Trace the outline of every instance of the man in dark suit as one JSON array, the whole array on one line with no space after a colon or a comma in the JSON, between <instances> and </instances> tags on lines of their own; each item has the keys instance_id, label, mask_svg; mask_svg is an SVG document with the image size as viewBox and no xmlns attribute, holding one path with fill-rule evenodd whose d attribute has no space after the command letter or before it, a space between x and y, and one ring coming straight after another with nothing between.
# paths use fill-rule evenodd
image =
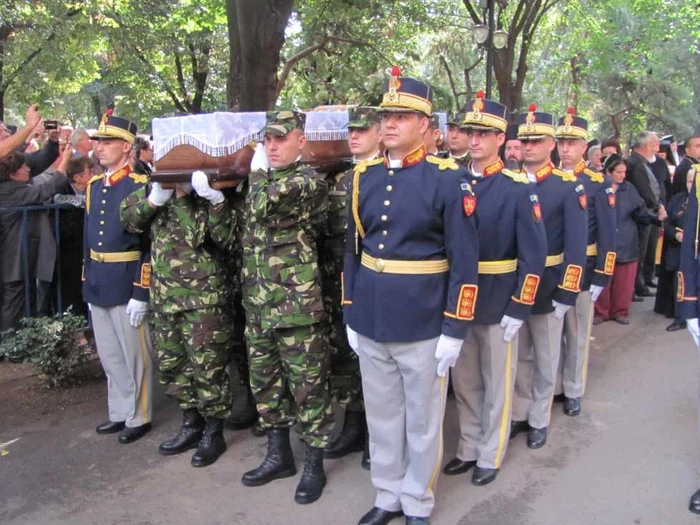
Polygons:
<instances>
[{"instance_id":1,"label":"man in dark suit","mask_svg":"<svg viewBox=\"0 0 700 525\"><path fill-rule=\"evenodd\" d=\"M649 211L656 213L663 207L660 185L650 166L650 161L655 155L654 151L655 143L658 139L653 132L644 131L636 135L632 144L632 153L627 162L628 166L627 179L637 190ZM656 229L648 225L639 225L639 244L640 248L639 263L635 288L635 295L646 297L655 295L649 289L649 284L653 285L654 267L654 253L656 242L650 244L650 236L657 235ZM647 253L652 245L652 252L648 258Z\"/></svg>"},{"instance_id":2,"label":"man in dark suit","mask_svg":"<svg viewBox=\"0 0 700 525\"><path fill-rule=\"evenodd\" d=\"M700 134L696 134L688 138L685 142L685 156L676 169L670 194L669 199L675 195L686 191L686 180L688 171L695 165L700 163Z\"/></svg>"}]
</instances>

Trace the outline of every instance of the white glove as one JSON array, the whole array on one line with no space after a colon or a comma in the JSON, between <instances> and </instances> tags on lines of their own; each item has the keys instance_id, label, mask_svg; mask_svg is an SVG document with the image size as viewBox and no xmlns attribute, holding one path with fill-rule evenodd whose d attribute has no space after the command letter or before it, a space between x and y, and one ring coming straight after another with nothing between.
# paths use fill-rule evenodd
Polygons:
<instances>
[{"instance_id":1,"label":"white glove","mask_svg":"<svg viewBox=\"0 0 700 525\"><path fill-rule=\"evenodd\" d=\"M591 284L590 287L591 298L593 302L596 302L599 297L603 291L604 287L597 285Z\"/></svg>"},{"instance_id":2,"label":"white glove","mask_svg":"<svg viewBox=\"0 0 700 525\"><path fill-rule=\"evenodd\" d=\"M570 305L566 305L558 302L552 299L552 304L555 309L555 317L560 320L564 318L565 314L572 308Z\"/></svg>"},{"instance_id":3,"label":"white glove","mask_svg":"<svg viewBox=\"0 0 700 525\"><path fill-rule=\"evenodd\" d=\"M129 321L132 327L137 328L141 325L147 313L148 309L148 303L134 299L130 299L127 305L126 310L127 315L129 315Z\"/></svg>"},{"instance_id":4,"label":"white glove","mask_svg":"<svg viewBox=\"0 0 700 525\"><path fill-rule=\"evenodd\" d=\"M262 171L267 172L269 168L269 163L264 147L263 143L258 143L256 146L254 155L251 162L251 171Z\"/></svg>"},{"instance_id":5,"label":"white glove","mask_svg":"<svg viewBox=\"0 0 700 525\"><path fill-rule=\"evenodd\" d=\"M216 205L221 204L225 199L224 195L221 191L211 188L206 174L201 171L195 171L192 175L191 184L195 192L201 197L211 202L211 204Z\"/></svg>"},{"instance_id":6,"label":"white glove","mask_svg":"<svg viewBox=\"0 0 700 525\"><path fill-rule=\"evenodd\" d=\"M155 207L159 207L165 204L172 196L174 192L174 189L164 189L161 184L157 182L153 182L151 186L151 191L148 197L148 201Z\"/></svg>"},{"instance_id":7,"label":"white glove","mask_svg":"<svg viewBox=\"0 0 700 525\"><path fill-rule=\"evenodd\" d=\"M504 338L504 342L510 342L517 334L524 322L523 320L518 319L510 317L511 316L504 315L500 323L500 326L505 329Z\"/></svg>"},{"instance_id":8,"label":"white glove","mask_svg":"<svg viewBox=\"0 0 700 525\"><path fill-rule=\"evenodd\" d=\"M687 328L693 339L696 345L696 346L700 347L700 327L698 318L687 319Z\"/></svg>"},{"instance_id":9,"label":"white glove","mask_svg":"<svg viewBox=\"0 0 700 525\"><path fill-rule=\"evenodd\" d=\"M349 325L346 325L346 331L348 343L351 348L355 353L359 355L359 337L358 333L353 330Z\"/></svg>"},{"instance_id":10,"label":"white glove","mask_svg":"<svg viewBox=\"0 0 700 525\"><path fill-rule=\"evenodd\" d=\"M439 339L436 348L435 357L438 361L437 368L437 375L440 377L445 377L449 368L454 367L460 354L463 342L463 340L458 339L442 334Z\"/></svg>"}]
</instances>

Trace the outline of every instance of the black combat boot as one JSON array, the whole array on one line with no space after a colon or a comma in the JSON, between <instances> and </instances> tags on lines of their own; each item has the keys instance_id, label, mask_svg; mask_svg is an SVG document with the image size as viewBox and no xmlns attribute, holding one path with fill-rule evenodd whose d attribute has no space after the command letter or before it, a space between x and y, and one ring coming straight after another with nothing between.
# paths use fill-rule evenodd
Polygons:
<instances>
[{"instance_id":1,"label":"black combat boot","mask_svg":"<svg viewBox=\"0 0 700 525\"><path fill-rule=\"evenodd\" d=\"M159 447L159 452L164 455L176 455L198 446L205 426L205 420L195 408L183 410L183 420L182 425L177 434L172 438L161 443Z\"/></svg>"},{"instance_id":2,"label":"black combat boot","mask_svg":"<svg viewBox=\"0 0 700 525\"><path fill-rule=\"evenodd\" d=\"M224 420L220 418L206 417L206 425L201 440L197 449L191 460L192 467L205 467L214 463L226 450L226 443L223 436L223 430Z\"/></svg>"},{"instance_id":3,"label":"black combat boot","mask_svg":"<svg viewBox=\"0 0 700 525\"><path fill-rule=\"evenodd\" d=\"M227 428L234 430L241 430L253 427L258 419L258 414L255 402L251 392L249 393L246 404L238 408L237 406L235 412L232 406L232 413L226 421Z\"/></svg>"},{"instance_id":4,"label":"black combat boot","mask_svg":"<svg viewBox=\"0 0 700 525\"><path fill-rule=\"evenodd\" d=\"M324 449L313 447L307 444L306 455L301 478L296 490L295 497L295 501L300 504L309 504L314 502L320 498L326 483L326 479L323 465Z\"/></svg>"},{"instance_id":5,"label":"black combat boot","mask_svg":"<svg viewBox=\"0 0 700 525\"><path fill-rule=\"evenodd\" d=\"M343 457L351 453L363 451L365 446L365 437L366 427L365 412L346 411L343 427L341 432L337 439L330 444L324 451L324 457L328 459L334 459Z\"/></svg>"},{"instance_id":6,"label":"black combat boot","mask_svg":"<svg viewBox=\"0 0 700 525\"><path fill-rule=\"evenodd\" d=\"M246 472L242 478L242 483L247 486L260 486L268 483L274 480L294 476L297 471L295 465L289 437L289 428L271 428L267 430L268 444L268 448L267 453L261 465L256 469Z\"/></svg>"}]
</instances>

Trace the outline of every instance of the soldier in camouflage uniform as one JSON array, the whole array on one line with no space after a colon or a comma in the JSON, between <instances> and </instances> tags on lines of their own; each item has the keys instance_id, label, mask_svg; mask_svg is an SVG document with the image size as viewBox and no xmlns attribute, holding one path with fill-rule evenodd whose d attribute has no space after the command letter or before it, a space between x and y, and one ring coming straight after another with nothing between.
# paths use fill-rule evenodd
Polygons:
<instances>
[{"instance_id":1,"label":"soldier in camouflage uniform","mask_svg":"<svg viewBox=\"0 0 700 525\"><path fill-rule=\"evenodd\" d=\"M226 367L230 358L230 322L223 307L223 277L216 253L231 246L234 239L233 217L221 192L210 187L204 172L194 172L191 184L180 185L174 190L165 189L158 183L153 183L147 199L145 187L127 197L121 205L121 220L132 234L150 231L152 275L150 286L150 304L153 311L152 334L159 355L160 382L168 387L168 394L178 402L184 413L182 427L173 438L161 443L159 450L164 455L178 454L197 447L191 463L197 468L213 464L226 449L223 433L223 421L229 414L231 401Z\"/></svg>"},{"instance_id":2,"label":"soldier in camouflage uniform","mask_svg":"<svg viewBox=\"0 0 700 525\"><path fill-rule=\"evenodd\" d=\"M379 156L379 124L375 107L358 107L350 110L348 124L348 144L353 157L352 165L346 170L328 177L329 189L329 204L327 230L322 242L321 259L325 312L332 355L331 368L331 392L333 400L345 408L345 418L341 434L325 451L325 458L339 458L353 452L363 451L362 466L369 470L370 464L367 434L358 357L348 344L343 321L341 279L345 254L345 240L348 212L347 207L348 197L347 190L352 178L354 167L357 162L374 159Z\"/></svg>"},{"instance_id":3,"label":"soldier in camouflage uniform","mask_svg":"<svg viewBox=\"0 0 700 525\"><path fill-rule=\"evenodd\" d=\"M443 158L447 158L447 152L443 152L440 148L442 147L443 143L442 131L440 129L439 115L435 113L429 117L429 127L423 138L423 142L426 148L427 154Z\"/></svg>"},{"instance_id":4,"label":"soldier in camouflage uniform","mask_svg":"<svg viewBox=\"0 0 700 525\"><path fill-rule=\"evenodd\" d=\"M461 128L466 116L466 110L461 110L457 112L449 115L447 125L447 144L449 152L448 157L456 160L460 166L467 167L471 161L468 147L469 145L466 129Z\"/></svg>"},{"instance_id":5,"label":"soldier in camouflage uniform","mask_svg":"<svg viewBox=\"0 0 700 525\"><path fill-rule=\"evenodd\" d=\"M325 224L327 207L327 184L323 178L300 161L302 149L306 142L303 132L306 116L292 111L268 112L267 124L262 131L265 135L264 144L257 147L248 181L247 216L243 246L243 302L246 312L246 339L248 344L251 387L256 399L258 410L267 429L268 451L263 463L257 468L244 474L241 481L248 486L259 486L276 479L296 475L296 469L289 439L289 428L296 424L307 447L303 474L296 490L295 501L304 504L316 501L321 495L326 481L323 466L323 452L332 430L332 415L327 384L330 358L322 323L324 315L317 252L317 239Z\"/></svg>"}]
</instances>

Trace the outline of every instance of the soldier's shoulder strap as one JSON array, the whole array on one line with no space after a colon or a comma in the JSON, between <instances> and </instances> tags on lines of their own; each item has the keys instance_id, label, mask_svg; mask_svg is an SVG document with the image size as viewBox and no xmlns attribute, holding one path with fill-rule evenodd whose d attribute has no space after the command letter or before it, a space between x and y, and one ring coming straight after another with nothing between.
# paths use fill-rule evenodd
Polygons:
<instances>
[{"instance_id":1,"label":"soldier's shoulder strap","mask_svg":"<svg viewBox=\"0 0 700 525\"><path fill-rule=\"evenodd\" d=\"M560 168L553 168L552 170L552 174L557 176L561 178L563 181L568 182L576 182L577 180L576 176L572 173L567 172L559 169Z\"/></svg>"},{"instance_id":2,"label":"soldier's shoulder strap","mask_svg":"<svg viewBox=\"0 0 700 525\"><path fill-rule=\"evenodd\" d=\"M359 208L360 184L360 177L366 172L369 167L378 165L384 162L384 158L378 158L364 161L360 161L354 169L352 183L351 210L356 228L356 234L363 238L365 235L365 231L360 219ZM357 250L357 241L356 243L356 252Z\"/></svg>"},{"instance_id":3,"label":"soldier's shoulder strap","mask_svg":"<svg viewBox=\"0 0 700 525\"><path fill-rule=\"evenodd\" d=\"M429 163L437 166L440 171L448 170L459 170L460 166L454 158L440 158L432 155L428 155L425 159Z\"/></svg>"},{"instance_id":4,"label":"soldier's shoulder strap","mask_svg":"<svg viewBox=\"0 0 700 525\"><path fill-rule=\"evenodd\" d=\"M529 184L529 180L525 174L507 169L501 169L501 173L507 177L518 183Z\"/></svg>"},{"instance_id":5,"label":"soldier's shoulder strap","mask_svg":"<svg viewBox=\"0 0 700 525\"><path fill-rule=\"evenodd\" d=\"M104 179L104 174L96 174L98 175L94 175L88 182L88 186L89 186L95 182Z\"/></svg>"},{"instance_id":6,"label":"soldier's shoulder strap","mask_svg":"<svg viewBox=\"0 0 700 525\"><path fill-rule=\"evenodd\" d=\"M91 185L96 182L100 180L104 179L105 175L103 174L97 174L92 177L88 182L85 194L86 198L86 202L85 204L86 208L86 212L89 213L90 207Z\"/></svg>"},{"instance_id":7,"label":"soldier's shoulder strap","mask_svg":"<svg viewBox=\"0 0 700 525\"><path fill-rule=\"evenodd\" d=\"M359 161L354 169L354 177L358 177L366 172L368 168L377 165L382 164L385 160L381 157L375 159Z\"/></svg>"},{"instance_id":8,"label":"soldier's shoulder strap","mask_svg":"<svg viewBox=\"0 0 700 525\"><path fill-rule=\"evenodd\" d=\"M137 184L146 184L148 181L148 176L133 172L132 171L129 175L129 177Z\"/></svg>"},{"instance_id":9,"label":"soldier's shoulder strap","mask_svg":"<svg viewBox=\"0 0 700 525\"><path fill-rule=\"evenodd\" d=\"M592 182L597 183L603 183L605 179L604 178L602 174L594 171L589 168L585 168L583 171L584 175L585 174L590 178Z\"/></svg>"}]
</instances>

